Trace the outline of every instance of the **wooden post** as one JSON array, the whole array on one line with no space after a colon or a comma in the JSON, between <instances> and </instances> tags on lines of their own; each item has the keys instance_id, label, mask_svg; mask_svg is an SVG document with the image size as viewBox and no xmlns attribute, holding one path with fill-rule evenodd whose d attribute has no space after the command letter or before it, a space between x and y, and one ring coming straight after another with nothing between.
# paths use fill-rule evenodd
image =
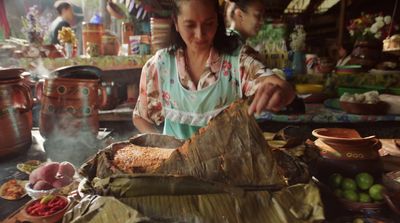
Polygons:
<instances>
[{"instance_id":1,"label":"wooden post","mask_svg":"<svg viewBox=\"0 0 400 223\"><path fill-rule=\"evenodd\" d=\"M337 42L338 47L342 46L343 42L343 38L345 29L345 21L347 1L345 0L341 0L340 4L340 9L339 22Z\"/></svg>"}]
</instances>

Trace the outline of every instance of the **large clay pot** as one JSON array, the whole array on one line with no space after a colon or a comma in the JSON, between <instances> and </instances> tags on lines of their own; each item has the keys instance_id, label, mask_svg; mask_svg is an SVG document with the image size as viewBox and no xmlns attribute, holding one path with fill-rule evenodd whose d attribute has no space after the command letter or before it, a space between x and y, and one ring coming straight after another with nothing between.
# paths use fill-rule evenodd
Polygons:
<instances>
[{"instance_id":1,"label":"large clay pot","mask_svg":"<svg viewBox=\"0 0 400 223\"><path fill-rule=\"evenodd\" d=\"M362 65L364 69L365 68L368 69L372 68L378 63L380 58L382 54L382 43L378 41L372 40L357 40L355 43L354 48L351 55L352 57L350 61L349 60L349 64L353 64Z\"/></svg>"},{"instance_id":2,"label":"large clay pot","mask_svg":"<svg viewBox=\"0 0 400 223\"><path fill-rule=\"evenodd\" d=\"M320 150L321 158L318 163L319 177L323 181L333 173L340 173L345 176L352 177L361 172L367 172L373 175L377 179L381 178L383 171L383 166L378 151L382 145L379 140L372 136L362 138L358 133L358 132L352 129L332 128L325 128L323 129L317 129L313 131L313 135L318 138L314 143Z\"/></svg>"},{"instance_id":3,"label":"large clay pot","mask_svg":"<svg viewBox=\"0 0 400 223\"><path fill-rule=\"evenodd\" d=\"M51 76L54 76L55 78L45 80L43 85L41 99L40 130L41 135L45 137L49 137L62 134L62 135L71 136L84 132L90 132L97 136L99 126L98 109L105 100L103 95L100 90L100 77L101 69L91 66L72 66L60 68L52 72Z\"/></svg>"},{"instance_id":4,"label":"large clay pot","mask_svg":"<svg viewBox=\"0 0 400 223\"><path fill-rule=\"evenodd\" d=\"M32 139L31 135L32 121L32 110L33 102L29 87L24 84L24 79L19 75L24 71L20 69L0 69L0 157L2 158L11 155L23 152L30 147Z\"/></svg>"}]
</instances>

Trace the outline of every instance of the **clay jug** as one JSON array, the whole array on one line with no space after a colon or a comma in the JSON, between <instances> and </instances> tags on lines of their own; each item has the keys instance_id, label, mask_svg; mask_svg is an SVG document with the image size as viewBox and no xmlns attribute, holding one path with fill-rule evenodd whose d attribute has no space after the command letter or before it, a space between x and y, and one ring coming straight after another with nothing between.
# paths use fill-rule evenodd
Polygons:
<instances>
[{"instance_id":1,"label":"clay jug","mask_svg":"<svg viewBox=\"0 0 400 223\"><path fill-rule=\"evenodd\" d=\"M30 147L32 140L31 132L32 124L32 110L33 102L29 87L24 84L24 79L19 75L24 71L21 69L0 69L0 148L0 158L20 153L26 150Z\"/></svg>"},{"instance_id":2,"label":"clay jug","mask_svg":"<svg viewBox=\"0 0 400 223\"><path fill-rule=\"evenodd\" d=\"M98 132L99 124L98 110L105 101L105 96L100 89L100 76L102 71L98 68L93 66L70 66L60 68L52 72L49 79L44 80L42 89L37 91L42 92L40 96L41 104L41 108L39 125L40 132L43 137L60 136L58 135L73 136L85 132L89 132L96 136Z\"/></svg>"}]
</instances>

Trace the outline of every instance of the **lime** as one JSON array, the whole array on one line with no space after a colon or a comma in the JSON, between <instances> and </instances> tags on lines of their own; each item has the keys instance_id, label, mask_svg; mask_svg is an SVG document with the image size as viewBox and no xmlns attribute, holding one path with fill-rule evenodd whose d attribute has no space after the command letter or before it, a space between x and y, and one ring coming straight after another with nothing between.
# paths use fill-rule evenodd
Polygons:
<instances>
[{"instance_id":1,"label":"lime","mask_svg":"<svg viewBox=\"0 0 400 223\"><path fill-rule=\"evenodd\" d=\"M376 184L370 187L372 188L369 189L369 193L370 197L376 201L380 201L383 200L383 194L384 186L380 184Z\"/></svg>"},{"instance_id":2,"label":"lime","mask_svg":"<svg viewBox=\"0 0 400 223\"><path fill-rule=\"evenodd\" d=\"M356 175L355 179L358 187L363 190L367 190L372 186L374 182L374 178L369 174L365 172L364 172Z\"/></svg>"},{"instance_id":3,"label":"lime","mask_svg":"<svg viewBox=\"0 0 400 223\"><path fill-rule=\"evenodd\" d=\"M359 197L356 191L352 190L344 190L343 193L343 197L348 200L351 201L355 202L359 200Z\"/></svg>"},{"instance_id":4,"label":"lime","mask_svg":"<svg viewBox=\"0 0 400 223\"><path fill-rule=\"evenodd\" d=\"M336 189L334 192L335 195L340 198L343 197L343 191L340 189Z\"/></svg>"},{"instance_id":5,"label":"lime","mask_svg":"<svg viewBox=\"0 0 400 223\"><path fill-rule=\"evenodd\" d=\"M336 173L332 174L329 178L330 185L332 188L336 188L340 187L341 183L342 183L343 177L342 175L338 173Z\"/></svg>"},{"instance_id":6,"label":"lime","mask_svg":"<svg viewBox=\"0 0 400 223\"><path fill-rule=\"evenodd\" d=\"M359 196L359 201L363 203L370 203L371 201L371 197L366 193L360 193Z\"/></svg>"},{"instance_id":7,"label":"lime","mask_svg":"<svg viewBox=\"0 0 400 223\"><path fill-rule=\"evenodd\" d=\"M355 218L352 223L364 223L364 220L360 218Z\"/></svg>"},{"instance_id":8,"label":"lime","mask_svg":"<svg viewBox=\"0 0 400 223\"><path fill-rule=\"evenodd\" d=\"M350 178L344 178L342 181L341 186L343 190L351 190L355 191L357 188L356 184L354 180Z\"/></svg>"}]
</instances>

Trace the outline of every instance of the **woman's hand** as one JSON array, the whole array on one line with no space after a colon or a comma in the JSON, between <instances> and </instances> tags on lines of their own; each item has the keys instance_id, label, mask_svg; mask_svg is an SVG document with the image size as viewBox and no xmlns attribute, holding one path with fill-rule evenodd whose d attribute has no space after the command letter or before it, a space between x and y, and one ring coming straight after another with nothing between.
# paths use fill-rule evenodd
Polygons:
<instances>
[{"instance_id":1,"label":"woman's hand","mask_svg":"<svg viewBox=\"0 0 400 223\"><path fill-rule=\"evenodd\" d=\"M258 114L265 110L276 112L280 111L284 107L291 103L295 97L295 92L293 88L289 83L275 75L271 75L264 78L258 83L258 87L253 100L249 108L248 113L251 115L255 113Z\"/></svg>"},{"instance_id":2,"label":"woman's hand","mask_svg":"<svg viewBox=\"0 0 400 223\"><path fill-rule=\"evenodd\" d=\"M134 116L133 119L133 123L136 128L141 132L139 133L160 133L158 129L151 123L150 123L141 117L137 116Z\"/></svg>"}]
</instances>

